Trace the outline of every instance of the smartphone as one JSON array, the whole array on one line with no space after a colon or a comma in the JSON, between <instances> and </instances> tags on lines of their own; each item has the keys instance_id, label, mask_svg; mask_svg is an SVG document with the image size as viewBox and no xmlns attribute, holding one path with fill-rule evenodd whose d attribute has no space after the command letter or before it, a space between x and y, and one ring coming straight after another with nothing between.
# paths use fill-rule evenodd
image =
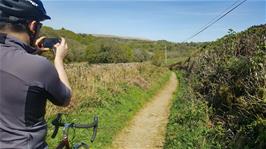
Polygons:
<instances>
[{"instance_id":1,"label":"smartphone","mask_svg":"<svg viewBox=\"0 0 266 149\"><path fill-rule=\"evenodd\" d=\"M45 48L54 49L54 45L61 42L61 39L57 38L45 38L44 40L43 38L42 47Z\"/></svg>"}]
</instances>

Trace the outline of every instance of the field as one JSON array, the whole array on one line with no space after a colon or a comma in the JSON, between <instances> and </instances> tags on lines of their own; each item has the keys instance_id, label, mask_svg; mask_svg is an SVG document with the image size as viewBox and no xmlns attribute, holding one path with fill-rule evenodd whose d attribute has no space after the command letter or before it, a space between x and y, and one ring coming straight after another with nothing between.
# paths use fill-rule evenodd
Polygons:
<instances>
[{"instance_id":1,"label":"field","mask_svg":"<svg viewBox=\"0 0 266 149\"><path fill-rule=\"evenodd\" d=\"M53 129L50 123L57 112L62 112L71 113L65 119L65 120L78 123L88 123L92 121L93 115L98 115L100 120L99 132L96 141L92 145L93 148L106 148L111 142L114 135L122 128L123 128L132 117L150 98L153 95L160 89L169 78L170 74L169 69L157 67L148 63L109 64L93 65L85 63L77 63L75 64L69 64L66 66L69 77L74 93L71 103L71 106L67 108L59 108L48 103L48 106L46 115L48 120L49 131L47 141L51 148L54 148L58 142L61 135L58 135L56 139L51 139L51 134ZM76 139L73 141L81 141L89 142L90 131L76 130ZM70 131L70 135L74 133Z\"/></svg>"}]
</instances>

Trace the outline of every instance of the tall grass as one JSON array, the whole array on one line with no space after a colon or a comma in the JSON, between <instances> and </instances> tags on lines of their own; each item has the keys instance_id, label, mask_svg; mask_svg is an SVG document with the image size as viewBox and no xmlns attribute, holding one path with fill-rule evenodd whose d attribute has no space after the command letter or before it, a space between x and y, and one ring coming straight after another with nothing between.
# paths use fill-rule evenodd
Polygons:
<instances>
[{"instance_id":1,"label":"tall grass","mask_svg":"<svg viewBox=\"0 0 266 149\"><path fill-rule=\"evenodd\" d=\"M101 107L108 103L112 102L113 98L111 98L112 96L123 92L126 90L125 86L136 86L141 88L145 90L150 88L153 82L154 81L162 76L167 70L147 63L137 63L115 64L110 64L92 65L85 63L78 63L74 64L70 64L66 65L66 70L69 77L70 83L73 89L74 94L71 103L70 107L65 108L61 108L54 106L50 104L48 106L46 115L49 116L59 111L63 112L67 112L72 110L80 106L86 100L87 105L92 108ZM103 95L105 91L111 94L109 98L104 96Z\"/></svg>"}]
</instances>

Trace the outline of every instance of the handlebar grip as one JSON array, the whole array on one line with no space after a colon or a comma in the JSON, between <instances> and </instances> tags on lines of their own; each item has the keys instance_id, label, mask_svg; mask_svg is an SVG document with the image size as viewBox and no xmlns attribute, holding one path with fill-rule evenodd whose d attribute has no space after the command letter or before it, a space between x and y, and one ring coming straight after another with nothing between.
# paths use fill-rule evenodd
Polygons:
<instances>
[{"instance_id":1,"label":"handlebar grip","mask_svg":"<svg viewBox=\"0 0 266 149\"><path fill-rule=\"evenodd\" d=\"M93 130L93 134L90 141L92 142L90 143L93 143L95 139L97 134L98 122L98 116L95 116L94 119L94 125Z\"/></svg>"},{"instance_id":2,"label":"handlebar grip","mask_svg":"<svg viewBox=\"0 0 266 149\"><path fill-rule=\"evenodd\" d=\"M55 127L52 135L51 138L55 138L57 134L59 129L59 125L61 121L62 113L58 113L56 117L52 122L52 126L53 124L54 126Z\"/></svg>"},{"instance_id":3,"label":"handlebar grip","mask_svg":"<svg viewBox=\"0 0 266 149\"><path fill-rule=\"evenodd\" d=\"M53 133L51 137L51 138L55 138L58 132L59 128L59 126L55 126Z\"/></svg>"},{"instance_id":4,"label":"handlebar grip","mask_svg":"<svg viewBox=\"0 0 266 149\"><path fill-rule=\"evenodd\" d=\"M94 127L94 123L93 123L89 125L87 124L73 124L73 127L76 128L93 128ZM92 126L92 124L93 124L93 125Z\"/></svg>"}]
</instances>

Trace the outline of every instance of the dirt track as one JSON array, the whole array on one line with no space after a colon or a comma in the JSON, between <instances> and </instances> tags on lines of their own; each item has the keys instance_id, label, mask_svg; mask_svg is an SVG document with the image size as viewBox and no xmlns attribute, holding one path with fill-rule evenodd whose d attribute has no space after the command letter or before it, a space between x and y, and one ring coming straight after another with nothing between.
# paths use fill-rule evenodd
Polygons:
<instances>
[{"instance_id":1,"label":"dirt track","mask_svg":"<svg viewBox=\"0 0 266 149\"><path fill-rule=\"evenodd\" d=\"M142 110L138 112L130 123L130 125L121 131L121 132L114 140L112 147L114 149L161 149L163 146L165 134L166 126L168 121L168 117L169 113L171 100L174 92L177 86L177 80L175 74L173 73L168 83L158 94L154 96L152 101L145 106Z\"/></svg>"}]
</instances>

